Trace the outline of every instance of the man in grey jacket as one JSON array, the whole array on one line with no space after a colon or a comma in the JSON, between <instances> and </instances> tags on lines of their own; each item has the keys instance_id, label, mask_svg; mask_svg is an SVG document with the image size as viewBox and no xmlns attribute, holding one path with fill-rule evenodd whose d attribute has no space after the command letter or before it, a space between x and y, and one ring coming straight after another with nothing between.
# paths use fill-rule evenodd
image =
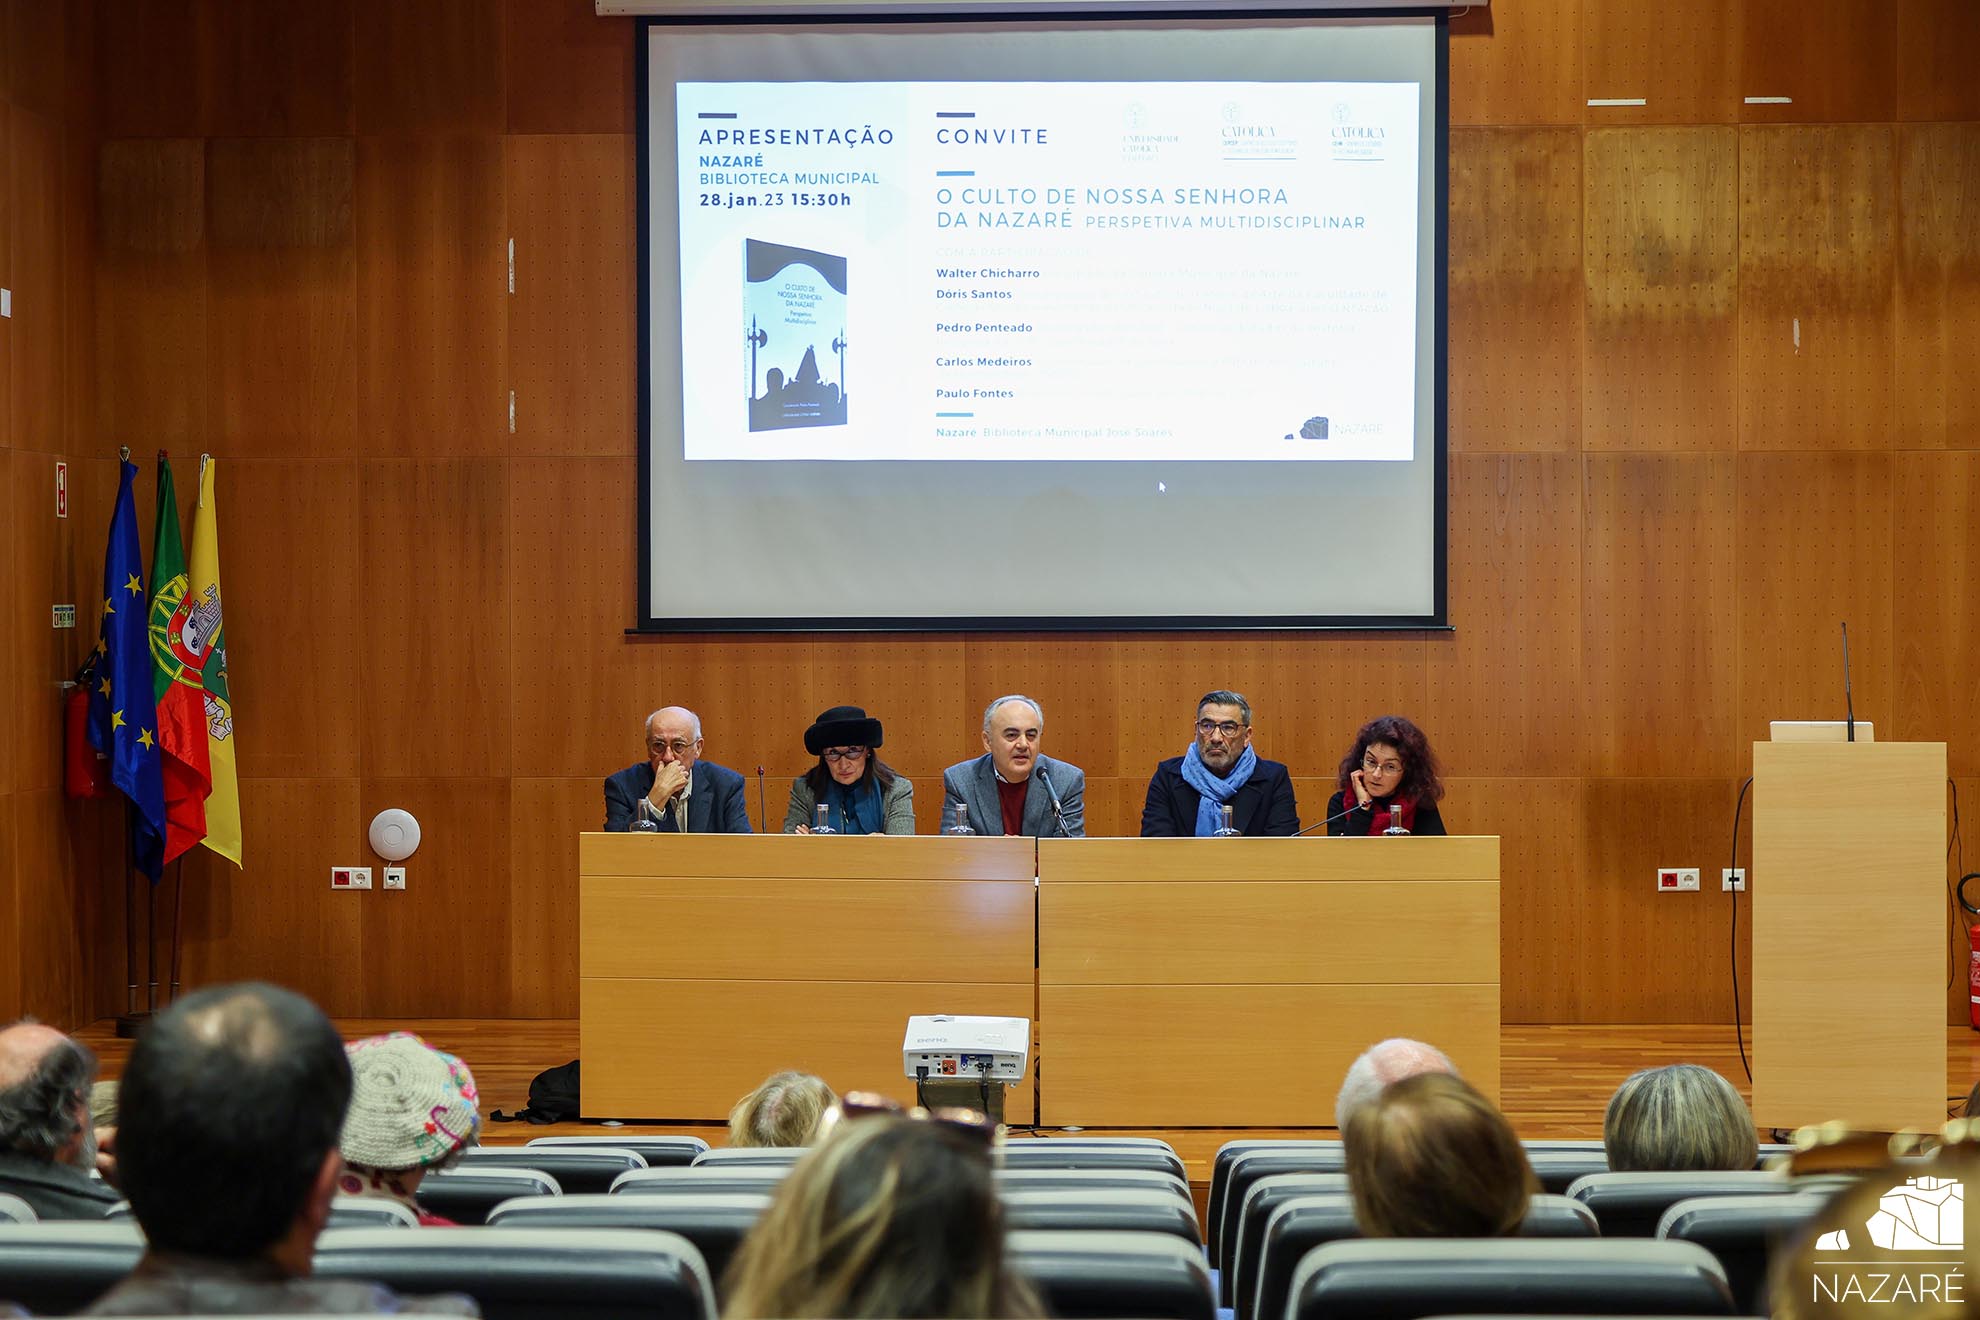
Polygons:
<instances>
[{"instance_id":1,"label":"man in grey jacket","mask_svg":"<svg viewBox=\"0 0 1980 1320\"><path fill-rule=\"evenodd\" d=\"M100 1219L122 1196L95 1176L96 1144L87 1098L98 1065L90 1049L53 1028L26 1020L0 1030L0 1192L23 1198L42 1219Z\"/></svg>"},{"instance_id":2,"label":"man in grey jacket","mask_svg":"<svg viewBox=\"0 0 1980 1320\"><path fill-rule=\"evenodd\" d=\"M944 772L946 830L960 807L967 810L967 825L978 835L1024 835L1036 837L1084 837L1083 770L1039 753L1044 719L1040 704L1026 696L1013 694L993 701L985 710L982 732L985 755L950 767Z\"/></svg>"}]
</instances>

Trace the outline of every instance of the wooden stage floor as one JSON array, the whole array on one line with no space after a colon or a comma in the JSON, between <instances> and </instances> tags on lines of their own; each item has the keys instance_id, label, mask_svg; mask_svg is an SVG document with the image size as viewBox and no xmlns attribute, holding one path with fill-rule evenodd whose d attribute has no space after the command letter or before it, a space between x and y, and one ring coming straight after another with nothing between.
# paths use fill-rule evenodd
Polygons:
<instances>
[{"instance_id":1,"label":"wooden stage floor","mask_svg":"<svg viewBox=\"0 0 1980 1320\"><path fill-rule=\"evenodd\" d=\"M1750 1095L1732 1030L1722 1025L1602 1025L1509 1025L1502 1032L1502 1105L1522 1138L1600 1138L1605 1105L1616 1086L1637 1068L1687 1061L1716 1069ZM348 1039L393 1030L410 1030L465 1059L477 1078L484 1115L497 1108L511 1113L525 1105L529 1080L541 1070L577 1056L576 1020L443 1019L414 1021L347 1019L336 1024ZM1172 1142L1189 1167L1192 1183L1206 1182L1217 1147L1236 1136L1331 1136L1332 1131L1193 1128L1151 1132ZM1949 1104L1956 1107L1980 1071L1980 1034L1964 1028L1947 1028ZM614 1129L576 1122L549 1126L485 1122L481 1139L489 1145L521 1144L535 1136L571 1133L604 1134ZM78 1033L102 1057L104 1078L119 1076L130 1043L115 1038L112 1023L105 1019ZM688 1132L722 1144L723 1128L691 1125L635 1126L620 1130ZM1334 1095L1314 1095L1314 1128L1330 1125ZM873 1079L872 1088L903 1097L912 1090L901 1077ZM1746 1043L1749 1060L1753 1046L1749 1029Z\"/></svg>"}]
</instances>

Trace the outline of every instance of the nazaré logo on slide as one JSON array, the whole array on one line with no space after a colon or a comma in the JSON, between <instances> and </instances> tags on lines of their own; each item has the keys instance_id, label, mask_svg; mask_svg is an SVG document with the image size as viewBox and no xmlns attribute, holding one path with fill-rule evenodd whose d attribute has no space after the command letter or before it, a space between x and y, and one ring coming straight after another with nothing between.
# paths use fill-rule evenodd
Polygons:
<instances>
[{"instance_id":1,"label":"nazar\u00e9 logo on slide","mask_svg":"<svg viewBox=\"0 0 1980 1320\"><path fill-rule=\"evenodd\" d=\"M1795 1312L1813 1317L1862 1314L1863 1307L1892 1307L1894 1320L1904 1316L1938 1316L1965 1305L1965 1205L1963 1185L1960 1179L1923 1175L1884 1187L1871 1210L1869 1197L1874 1185L1843 1194L1823 1218L1841 1225L1819 1235L1801 1262L1809 1270L1808 1310Z\"/></svg>"},{"instance_id":2,"label":"nazar\u00e9 logo on slide","mask_svg":"<svg viewBox=\"0 0 1980 1320\"><path fill-rule=\"evenodd\" d=\"M1848 1230L1837 1230L1819 1236L1817 1251L1840 1252L1856 1249L1909 1250L1956 1249L1964 1246L1964 1202L1962 1182L1955 1179L1927 1177L1910 1179L1882 1194L1877 1211L1867 1219L1861 1231L1866 1241L1854 1242Z\"/></svg>"}]
</instances>

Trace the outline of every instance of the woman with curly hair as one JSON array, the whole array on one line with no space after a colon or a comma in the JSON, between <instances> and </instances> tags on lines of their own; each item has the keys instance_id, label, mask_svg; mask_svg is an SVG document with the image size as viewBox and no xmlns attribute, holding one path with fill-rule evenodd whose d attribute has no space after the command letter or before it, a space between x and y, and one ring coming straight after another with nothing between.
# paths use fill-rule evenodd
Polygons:
<instances>
[{"instance_id":1,"label":"woman with curly hair","mask_svg":"<svg viewBox=\"0 0 1980 1320\"><path fill-rule=\"evenodd\" d=\"M1412 721L1400 716L1381 716L1364 725L1338 768L1339 789L1326 804L1330 835L1377 835L1389 832L1393 826L1413 835L1445 835L1447 831L1436 805L1443 795L1439 764L1422 731Z\"/></svg>"}]
</instances>

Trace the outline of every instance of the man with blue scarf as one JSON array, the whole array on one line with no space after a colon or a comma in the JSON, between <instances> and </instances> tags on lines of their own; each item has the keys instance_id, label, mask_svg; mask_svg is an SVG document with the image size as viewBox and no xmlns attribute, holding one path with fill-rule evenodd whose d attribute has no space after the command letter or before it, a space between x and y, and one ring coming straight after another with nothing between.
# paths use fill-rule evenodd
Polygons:
<instances>
[{"instance_id":1,"label":"man with blue scarf","mask_svg":"<svg viewBox=\"0 0 1980 1320\"><path fill-rule=\"evenodd\" d=\"M1239 693L1220 689L1203 695L1198 704L1194 740L1185 755L1160 762L1148 787L1141 828L1141 836L1215 836L1223 826L1223 807L1230 806L1232 828L1246 836L1292 836L1299 831L1298 811L1289 772L1283 764L1259 758L1252 747L1252 712L1248 701Z\"/></svg>"}]
</instances>

